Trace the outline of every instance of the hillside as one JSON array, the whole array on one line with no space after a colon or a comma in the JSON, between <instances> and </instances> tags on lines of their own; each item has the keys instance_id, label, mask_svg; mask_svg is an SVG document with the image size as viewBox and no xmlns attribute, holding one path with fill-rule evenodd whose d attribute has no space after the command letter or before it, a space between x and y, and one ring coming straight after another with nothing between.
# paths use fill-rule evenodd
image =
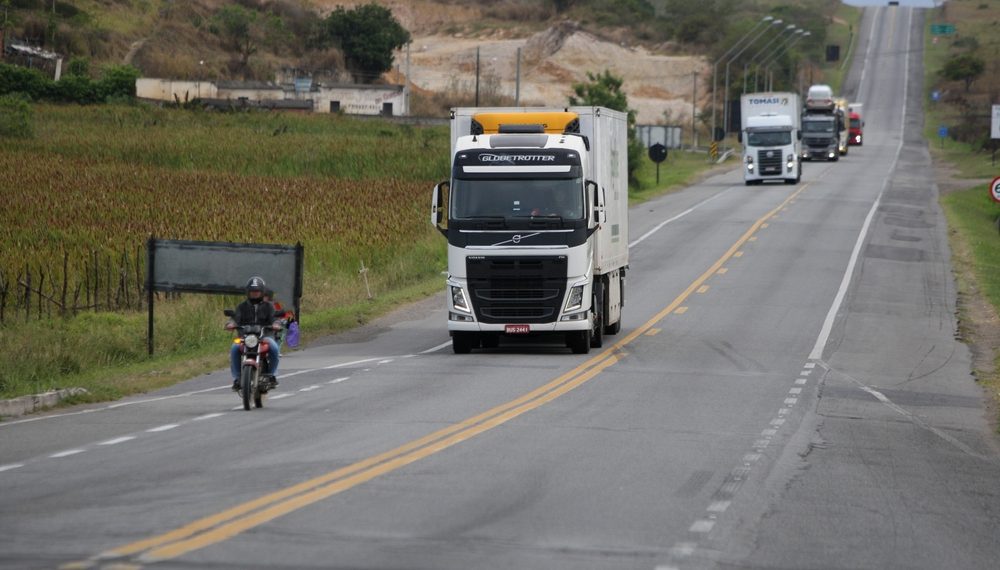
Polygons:
<instances>
[{"instance_id":1,"label":"hillside","mask_svg":"<svg viewBox=\"0 0 1000 570\"><path fill-rule=\"evenodd\" d=\"M440 114L450 106L475 103L477 48L480 56L479 95L480 104L514 104L519 48L520 52L520 104L565 105L575 83L586 81L587 74L607 70L624 79L624 88L640 122L690 124L696 76L699 108L705 104L710 80L710 51L762 13L811 15L821 28L830 3L802 0L790 7L766 0L749 6L730 0L710 0L697 4L666 0L651 3L641 0L467 0L379 0L413 36L409 52L408 81L414 89L413 108L416 114ZM148 77L271 80L279 69L294 69L332 82L352 79L337 48L318 49L312 42L318 22L338 6L355 7L370 0L241 0L238 4L258 15L259 32L244 56L220 31L219 10L233 3L220 0L181 0L137 3L119 0L83 0L75 3L16 0L10 20L13 34L69 57L85 57L95 64L130 63ZM407 80L407 54L396 54L394 70L378 80L399 83ZM278 25L264 28L262 24L277 21Z\"/></svg>"}]
</instances>

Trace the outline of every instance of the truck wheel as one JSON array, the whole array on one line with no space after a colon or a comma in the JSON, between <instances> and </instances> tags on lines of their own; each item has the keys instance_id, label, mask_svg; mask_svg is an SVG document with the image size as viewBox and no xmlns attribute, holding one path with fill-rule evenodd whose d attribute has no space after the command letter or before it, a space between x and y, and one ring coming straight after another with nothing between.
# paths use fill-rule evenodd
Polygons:
<instances>
[{"instance_id":1,"label":"truck wheel","mask_svg":"<svg viewBox=\"0 0 1000 570\"><path fill-rule=\"evenodd\" d=\"M586 330L584 331L572 331L567 333L567 344L574 354L586 354L590 352L591 344L591 330Z\"/></svg>"},{"instance_id":2,"label":"truck wheel","mask_svg":"<svg viewBox=\"0 0 1000 570\"><path fill-rule=\"evenodd\" d=\"M479 344L479 340L476 333L462 332L454 332L452 338L453 350L455 354L467 354L471 352L472 348L477 348Z\"/></svg>"},{"instance_id":3,"label":"truck wheel","mask_svg":"<svg viewBox=\"0 0 1000 570\"><path fill-rule=\"evenodd\" d=\"M592 302L592 308L594 311L594 321L590 342L591 348L601 348L603 345L603 336L605 321L604 307L606 306L606 290L602 282L595 287L594 296Z\"/></svg>"},{"instance_id":4,"label":"truck wheel","mask_svg":"<svg viewBox=\"0 0 1000 570\"><path fill-rule=\"evenodd\" d=\"M619 320L612 324L605 326L604 330L604 334L609 335L615 335L619 333L621 329L621 320L619 317Z\"/></svg>"}]
</instances>

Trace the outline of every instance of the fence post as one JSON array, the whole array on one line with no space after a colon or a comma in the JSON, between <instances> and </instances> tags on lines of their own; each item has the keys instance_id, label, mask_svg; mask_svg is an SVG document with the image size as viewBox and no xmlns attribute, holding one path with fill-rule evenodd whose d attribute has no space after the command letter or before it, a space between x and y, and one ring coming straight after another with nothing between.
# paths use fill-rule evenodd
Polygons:
<instances>
[{"instance_id":1,"label":"fence post","mask_svg":"<svg viewBox=\"0 0 1000 570\"><path fill-rule=\"evenodd\" d=\"M30 317L31 295L30 296L31 288L31 277L30 268L26 263L25 270L26 277L25 284L25 322L29 322L28 321Z\"/></svg>"},{"instance_id":2,"label":"fence post","mask_svg":"<svg viewBox=\"0 0 1000 570\"><path fill-rule=\"evenodd\" d=\"M148 313L147 334L148 354L152 357L154 350L154 293L153 289L154 279L155 257L155 238L150 236L147 243L147 265L146 286Z\"/></svg>"}]
</instances>

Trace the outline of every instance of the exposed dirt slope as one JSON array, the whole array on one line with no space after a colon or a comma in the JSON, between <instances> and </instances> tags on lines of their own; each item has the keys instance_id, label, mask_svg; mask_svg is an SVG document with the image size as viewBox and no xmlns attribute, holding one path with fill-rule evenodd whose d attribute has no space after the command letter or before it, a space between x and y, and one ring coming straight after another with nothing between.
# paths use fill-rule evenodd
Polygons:
<instances>
[{"instance_id":1,"label":"exposed dirt slope","mask_svg":"<svg viewBox=\"0 0 1000 570\"><path fill-rule=\"evenodd\" d=\"M430 0L390 0L381 3L391 8L395 16L414 35L410 56L410 81L420 89L438 92L451 91L474 93L476 49L480 51L480 93L502 95L513 99L516 90L517 50L521 48L521 74L520 101L522 105L566 105L574 83L587 81L587 72L598 73L606 70L623 79L631 108L637 110L639 123L690 124L694 74L699 76L698 99L704 98L709 68L703 57L667 55L602 39L567 21L547 25L534 22L492 28L476 26L476 22L489 23L480 4L444 4ZM361 2L314 2L324 13L339 5L350 6ZM396 59L400 73L406 72L406 55L402 52Z\"/></svg>"}]
</instances>

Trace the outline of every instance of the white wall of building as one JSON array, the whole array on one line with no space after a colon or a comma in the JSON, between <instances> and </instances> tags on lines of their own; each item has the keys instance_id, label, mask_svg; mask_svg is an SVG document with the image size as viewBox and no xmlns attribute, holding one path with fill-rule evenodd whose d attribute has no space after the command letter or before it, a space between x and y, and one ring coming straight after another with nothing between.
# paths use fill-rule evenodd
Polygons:
<instances>
[{"instance_id":1,"label":"white wall of building","mask_svg":"<svg viewBox=\"0 0 1000 570\"><path fill-rule=\"evenodd\" d=\"M236 100L243 98L252 101L295 99L314 101L314 111L322 113L339 112L356 115L381 115L387 104L391 106L391 115L398 116L407 114L405 93L402 86L364 85L344 85L324 86L301 92L279 86L238 86L227 84L221 88L215 82L148 78L141 78L136 81L137 97L163 101L185 101L197 98L224 99Z\"/></svg>"}]
</instances>

